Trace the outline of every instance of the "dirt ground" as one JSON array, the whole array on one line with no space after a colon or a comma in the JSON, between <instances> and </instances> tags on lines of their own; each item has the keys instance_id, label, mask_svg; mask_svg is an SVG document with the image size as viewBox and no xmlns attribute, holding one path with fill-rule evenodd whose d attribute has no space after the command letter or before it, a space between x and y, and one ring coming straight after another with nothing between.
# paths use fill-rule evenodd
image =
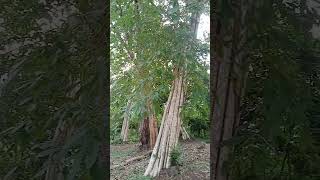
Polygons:
<instances>
[{"instance_id":1,"label":"dirt ground","mask_svg":"<svg viewBox=\"0 0 320 180\"><path fill-rule=\"evenodd\" d=\"M152 179L155 180L193 180L209 180L209 144L200 141L190 140L192 141L180 142L181 150L181 165L162 170L159 176ZM111 180L149 180L153 178L142 176L148 164L150 155L146 157L140 160L134 161L124 166L120 166L111 169ZM111 145L111 167L114 167L120 164L122 164L127 160L131 158L146 154L147 151L139 151L139 144L122 144L120 145Z\"/></svg>"}]
</instances>

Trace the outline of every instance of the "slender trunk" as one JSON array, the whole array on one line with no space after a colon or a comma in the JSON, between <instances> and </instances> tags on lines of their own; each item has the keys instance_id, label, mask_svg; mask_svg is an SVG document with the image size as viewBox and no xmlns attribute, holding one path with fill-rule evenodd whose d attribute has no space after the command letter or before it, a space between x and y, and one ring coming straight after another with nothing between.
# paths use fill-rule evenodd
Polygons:
<instances>
[{"instance_id":1,"label":"slender trunk","mask_svg":"<svg viewBox=\"0 0 320 180\"><path fill-rule=\"evenodd\" d=\"M123 121L121 134L121 138L123 142L127 142L128 140L129 124L129 119L127 114L126 113Z\"/></svg>"},{"instance_id":2,"label":"slender trunk","mask_svg":"<svg viewBox=\"0 0 320 180\"><path fill-rule=\"evenodd\" d=\"M157 136L158 134L157 121L154 113L151 113L150 117L149 115L149 145L150 143L149 148L151 149L153 148L156 142Z\"/></svg>"},{"instance_id":3,"label":"slender trunk","mask_svg":"<svg viewBox=\"0 0 320 180\"><path fill-rule=\"evenodd\" d=\"M126 109L124 116L123 124L122 125L121 138L123 142L127 142L128 140L129 124L129 114L131 107L131 103L129 102Z\"/></svg>"},{"instance_id":4,"label":"slender trunk","mask_svg":"<svg viewBox=\"0 0 320 180\"><path fill-rule=\"evenodd\" d=\"M187 140L191 138L190 137L188 133L185 128L186 127L181 126L180 130L181 132L181 136L183 140Z\"/></svg>"},{"instance_id":5,"label":"slender trunk","mask_svg":"<svg viewBox=\"0 0 320 180\"><path fill-rule=\"evenodd\" d=\"M213 130L211 134L211 150L210 155L212 160L211 163L211 178L215 180L229 180L230 178L228 172L224 167L230 153L232 149L222 145L223 141L230 139L234 136L239 125L240 115L240 105L245 85L246 73L247 66L245 60L246 53L242 48L246 39L246 30L244 24L245 11L242 0L234 3L234 9L235 15L231 20L229 25L227 21L222 22L216 15L216 11L214 9L214 22L213 26L214 48L214 58L211 77L212 81L211 86L211 121L211 125ZM228 41L232 43L223 43ZM215 4L214 7L218 7Z\"/></svg>"},{"instance_id":6,"label":"slender trunk","mask_svg":"<svg viewBox=\"0 0 320 180\"><path fill-rule=\"evenodd\" d=\"M190 138L190 137L189 133L188 133L183 125L183 121L181 121L181 122L180 132L182 140L189 140ZM187 97L187 83L184 83L183 85L184 93L183 98L183 102L185 102ZM198 16L197 18L199 18Z\"/></svg>"}]
</instances>

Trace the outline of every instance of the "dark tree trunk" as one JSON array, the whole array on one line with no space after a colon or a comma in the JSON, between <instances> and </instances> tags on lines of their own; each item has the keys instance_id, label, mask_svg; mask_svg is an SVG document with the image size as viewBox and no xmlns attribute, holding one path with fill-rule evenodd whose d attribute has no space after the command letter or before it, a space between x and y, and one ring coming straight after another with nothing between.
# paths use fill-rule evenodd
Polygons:
<instances>
[{"instance_id":1,"label":"dark tree trunk","mask_svg":"<svg viewBox=\"0 0 320 180\"><path fill-rule=\"evenodd\" d=\"M158 130L155 116L153 114L148 117L145 117L143 120L140 124L139 130L140 134L140 144L141 142L140 149L142 150L151 149L154 147L158 133Z\"/></svg>"},{"instance_id":2,"label":"dark tree trunk","mask_svg":"<svg viewBox=\"0 0 320 180\"><path fill-rule=\"evenodd\" d=\"M229 153L233 150L228 147L223 145L224 141L228 140L234 136L239 125L240 115L240 105L245 86L245 81L247 72L246 53L244 46L246 39L246 30L247 32L245 21L247 6L242 0L233 2L232 9L234 12L232 17L230 17L229 21L223 21L217 16L217 12L222 10L214 9L213 22L213 49L214 47L213 64L211 67L211 114L210 116L211 120L211 150L210 154L211 158L211 179L218 180L230 180L229 174L225 164L228 161ZM215 0L214 7L220 7Z\"/></svg>"},{"instance_id":3,"label":"dark tree trunk","mask_svg":"<svg viewBox=\"0 0 320 180\"><path fill-rule=\"evenodd\" d=\"M149 117L149 149L152 149L154 146L155 145L158 133L157 123L155 115L152 113Z\"/></svg>"},{"instance_id":4,"label":"dark tree trunk","mask_svg":"<svg viewBox=\"0 0 320 180\"><path fill-rule=\"evenodd\" d=\"M140 134L140 140L141 146L140 144L140 149L143 150L149 149L150 146L149 141L150 143L149 135L150 137L149 128L149 118L147 117L145 118L144 118L142 122L141 121L139 130Z\"/></svg>"}]
</instances>

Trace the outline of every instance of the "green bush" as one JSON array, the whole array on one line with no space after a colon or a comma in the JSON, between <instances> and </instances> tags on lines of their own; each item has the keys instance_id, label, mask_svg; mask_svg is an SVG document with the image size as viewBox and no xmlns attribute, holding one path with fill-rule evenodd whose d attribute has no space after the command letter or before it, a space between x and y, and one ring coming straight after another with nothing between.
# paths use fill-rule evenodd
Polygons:
<instances>
[{"instance_id":1,"label":"green bush","mask_svg":"<svg viewBox=\"0 0 320 180\"><path fill-rule=\"evenodd\" d=\"M136 129L130 129L129 132L128 138L130 143L135 143L139 142L139 131Z\"/></svg>"},{"instance_id":2,"label":"green bush","mask_svg":"<svg viewBox=\"0 0 320 180\"><path fill-rule=\"evenodd\" d=\"M113 136L110 141L111 144L121 144L122 142L121 138L119 137L121 136Z\"/></svg>"},{"instance_id":3,"label":"green bush","mask_svg":"<svg viewBox=\"0 0 320 180\"><path fill-rule=\"evenodd\" d=\"M122 143L120 135L121 131L121 127L119 123L116 123L111 127L110 132L110 143L113 144L120 144Z\"/></svg>"},{"instance_id":4,"label":"green bush","mask_svg":"<svg viewBox=\"0 0 320 180\"><path fill-rule=\"evenodd\" d=\"M171 152L170 157L171 155L171 165L174 166L181 165L181 157L182 153L181 148L178 144Z\"/></svg>"}]
</instances>

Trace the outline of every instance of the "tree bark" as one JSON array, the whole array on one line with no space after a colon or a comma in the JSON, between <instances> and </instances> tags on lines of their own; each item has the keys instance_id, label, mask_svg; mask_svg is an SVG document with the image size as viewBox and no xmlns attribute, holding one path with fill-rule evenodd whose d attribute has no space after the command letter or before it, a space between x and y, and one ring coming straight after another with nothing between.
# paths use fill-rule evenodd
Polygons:
<instances>
[{"instance_id":1,"label":"tree bark","mask_svg":"<svg viewBox=\"0 0 320 180\"><path fill-rule=\"evenodd\" d=\"M124 120L123 121L121 134L121 138L123 142L127 142L128 140L129 124L129 117L125 114Z\"/></svg>"},{"instance_id":2,"label":"tree bark","mask_svg":"<svg viewBox=\"0 0 320 180\"><path fill-rule=\"evenodd\" d=\"M154 146L155 145L158 134L157 121L154 113L151 113L150 117L149 115L149 142L150 146L149 144L149 149L152 149Z\"/></svg>"},{"instance_id":3,"label":"tree bark","mask_svg":"<svg viewBox=\"0 0 320 180\"><path fill-rule=\"evenodd\" d=\"M157 138L158 132L157 124L155 115L152 109L152 104L150 100L147 103L147 115L143 120L140 125L139 131L140 133L140 135L141 149L152 149L154 146Z\"/></svg>"},{"instance_id":4,"label":"tree bark","mask_svg":"<svg viewBox=\"0 0 320 180\"><path fill-rule=\"evenodd\" d=\"M146 117L141 121L139 130L140 134L140 144L141 142L140 149L142 150L149 149L149 121L148 117Z\"/></svg>"},{"instance_id":5,"label":"tree bark","mask_svg":"<svg viewBox=\"0 0 320 180\"><path fill-rule=\"evenodd\" d=\"M180 132L181 122L180 116L181 106L183 102L184 97L183 80L183 76L182 71L178 69L174 70L174 74L175 78L172 84L172 88L167 102L165 108L159 133L152 155L145 173L145 176L149 175L153 177L157 176L162 168L166 168L170 167L171 163L170 154L173 148L177 145Z\"/></svg>"},{"instance_id":6,"label":"tree bark","mask_svg":"<svg viewBox=\"0 0 320 180\"><path fill-rule=\"evenodd\" d=\"M190 138L189 134L188 133L184 127L182 125L180 129L181 133L181 136L183 140L189 140Z\"/></svg>"},{"instance_id":7,"label":"tree bark","mask_svg":"<svg viewBox=\"0 0 320 180\"><path fill-rule=\"evenodd\" d=\"M131 107L131 102L129 102L126 109L124 116L123 124L122 125L121 138L123 142L127 142L128 140L129 124L129 114Z\"/></svg>"},{"instance_id":8,"label":"tree bark","mask_svg":"<svg viewBox=\"0 0 320 180\"><path fill-rule=\"evenodd\" d=\"M211 158L211 179L218 180L229 180L230 178L227 169L225 169L225 163L228 159L228 156L231 151L230 147L224 146L223 142L230 139L234 136L239 125L240 115L240 106L241 100L245 86L246 73L247 69L246 57L246 53L243 47L246 40L246 32L247 30L244 22L247 8L245 8L244 1L233 2L233 7L234 15L229 22L226 21L222 22L217 15L217 9L213 10L214 14L213 25L214 58L211 73L211 126L212 130L211 135L211 150L210 154ZM213 7L218 7L215 0ZM231 43L225 43L229 41Z\"/></svg>"}]
</instances>

